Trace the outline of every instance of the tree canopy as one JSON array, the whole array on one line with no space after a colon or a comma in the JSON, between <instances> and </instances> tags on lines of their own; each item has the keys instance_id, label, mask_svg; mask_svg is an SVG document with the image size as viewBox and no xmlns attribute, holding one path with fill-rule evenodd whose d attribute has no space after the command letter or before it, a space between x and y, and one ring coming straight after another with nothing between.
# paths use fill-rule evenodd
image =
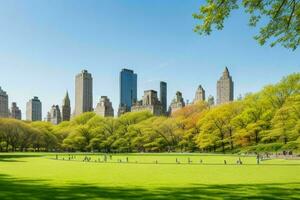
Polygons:
<instances>
[{"instance_id":1,"label":"tree canopy","mask_svg":"<svg viewBox=\"0 0 300 200\"><path fill-rule=\"evenodd\" d=\"M249 25L253 27L259 27L260 29L259 33L254 37L260 45L264 45L268 41L271 47L275 46L276 44L280 44L286 48L295 50L300 44L300 0L240 0L242 1L234 0L207 0L205 5L201 6L198 13L193 14L194 18L201 22L195 26L194 31L200 34L210 35L214 28L218 30L223 29L225 19L229 17L232 11L243 7L244 11L249 15Z\"/></svg>"}]
</instances>

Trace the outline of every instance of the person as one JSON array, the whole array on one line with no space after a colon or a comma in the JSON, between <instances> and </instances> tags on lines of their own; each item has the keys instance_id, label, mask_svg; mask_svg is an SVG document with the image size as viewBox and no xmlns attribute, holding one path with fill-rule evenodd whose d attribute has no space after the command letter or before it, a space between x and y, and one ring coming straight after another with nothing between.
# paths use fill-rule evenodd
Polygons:
<instances>
[{"instance_id":1,"label":"person","mask_svg":"<svg viewBox=\"0 0 300 200\"><path fill-rule=\"evenodd\" d=\"M128 163L129 162L129 158L127 156L126 158L126 162Z\"/></svg>"},{"instance_id":2,"label":"person","mask_svg":"<svg viewBox=\"0 0 300 200\"><path fill-rule=\"evenodd\" d=\"M203 162L202 158L200 161L200 164L204 163Z\"/></svg>"},{"instance_id":3,"label":"person","mask_svg":"<svg viewBox=\"0 0 300 200\"><path fill-rule=\"evenodd\" d=\"M227 165L227 161L225 160L224 159L224 164Z\"/></svg>"},{"instance_id":4,"label":"person","mask_svg":"<svg viewBox=\"0 0 300 200\"><path fill-rule=\"evenodd\" d=\"M176 163L178 163L178 159L176 157Z\"/></svg>"},{"instance_id":5,"label":"person","mask_svg":"<svg viewBox=\"0 0 300 200\"><path fill-rule=\"evenodd\" d=\"M260 163L260 157L258 153L257 155L257 159L256 157L257 161L258 166Z\"/></svg>"},{"instance_id":6,"label":"person","mask_svg":"<svg viewBox=\"0 0 300 200\"><path fill-rule=\"evenodd\" d=\"M242 164L242 162L240 156L238 162L241 166Z\"/></svg>"},{"instance_id":7,"label":"person","mask_svg":"<svg viewBox=\"0 0 300 200\"><path fill-rule=\"evenodd\" d=\"M56 160L58 160L58 155L56 153Z\"/></svg>"}]
</instances>

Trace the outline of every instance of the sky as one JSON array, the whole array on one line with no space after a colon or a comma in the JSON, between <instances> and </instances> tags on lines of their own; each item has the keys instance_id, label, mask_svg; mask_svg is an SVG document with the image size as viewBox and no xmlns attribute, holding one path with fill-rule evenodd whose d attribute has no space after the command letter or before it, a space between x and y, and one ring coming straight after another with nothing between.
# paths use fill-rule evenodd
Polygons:
<instances>
[{"instance_id":1,"label":"sky","mask_svg":"<svg viewBox=\"0 0 300 200\"><path fill-rule=\"evenodd\" d=\"M78 0L0 0L0 86L9 94L9 102L16 102L22 111L24 120L26 109L26 102L34 96L38 96L42 102L43 118L53 104L61 105L65 92L69 91L73 111L74 106L75 76L83 69L87 69L93 76L94 108L102 95L110 97L116 112L119 104L119 73L123 67L134 70L138 75L138 98L141 99L144 90L151 89L159 90L159 81L166 81L168 85L168 103L175 95L176 91L181 91L185 99L192 100L199 84L203 85L207 95L216 96L216 83L227 65L235 83L234 93L236 97L240 94L259 91L263 86L280 81L282 77L295 72L300 72L300 49L294 51L278 46L272 48L268 46L261 46L252 38L259 30L248 26L248 16L241 11L234 11L225 23L225 28L221 31L215 31L209 36L201 36L193 32L193 28L197 22L192 16L205 1L199 0Z\"/></svg>"}]
</instances>

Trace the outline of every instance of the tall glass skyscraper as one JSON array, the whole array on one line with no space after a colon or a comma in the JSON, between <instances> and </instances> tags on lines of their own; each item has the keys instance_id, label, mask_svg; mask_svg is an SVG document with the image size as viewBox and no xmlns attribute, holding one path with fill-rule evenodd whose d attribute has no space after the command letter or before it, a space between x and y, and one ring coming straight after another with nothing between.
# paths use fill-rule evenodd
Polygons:
<instances>
[{"instance_id":1,"label":"tall glass skyscraper","mask_svg":"<svg viewBox=\"0 0 300 200\"><path fill-rule=\"evenodd\" d=\"M135 74L133 70L126 69L122 69L122 70L120 73L120 108L122 107L124 108L125 106L127 111L129 111L130 110L133 103L137 101L137 74Z\"/></svg>"}]
</instances>

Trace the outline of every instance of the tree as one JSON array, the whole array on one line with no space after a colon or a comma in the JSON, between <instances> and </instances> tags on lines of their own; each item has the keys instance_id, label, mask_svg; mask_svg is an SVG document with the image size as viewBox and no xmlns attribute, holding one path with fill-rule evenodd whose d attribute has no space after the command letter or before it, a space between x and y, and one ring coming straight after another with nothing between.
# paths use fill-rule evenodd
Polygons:
<instances>
[{"instance_id":1,"label":"tree","mask_svg":"<svg viewBox=\"0 0 300 200\"><path fill-rule=\"evenodd\" d=\"M241 106L241 102L234 102L232 103L224 104L214 108L208 111L203 118L200 119L198 125L200 131L196 140L199 148L209 150L213 149L215 151L219 146L224 154L229 145L230 150L233 150L234 146L233 141L233 133L234 127L231 122L242 110Z\"/></svg>"},{"instance_id":2,"label":"tree","mask_svg":"<svg viewBox=\"0 0 300 200\"><path fill-rule=\"evenodd\" d=\"M199 13L192 14L194 18L201 21L200 24L196 25L194 31L201 34L209 35L214 27L219 30L223 29L225 19L229 17L232 11L241 7L244 7L245 13L250 14L249 25L255 28L258 24L261 25L259 34L254 37L260 45L264 45L269 39L271 48L277 44L280 44L286 48L289 48L295 50L300 43L300 4L299 0L240 0L242 1L234 0L207 0L207 4L200 7Z\"/></svg>"},{"instance_id":3,"label":"tree","mask_svg":"<svg viewBox=\"0 0 300 200\"><path fill-rule=\"evenodd\" d=\"M265 130L269 128L272 117L269 111L269 107L267 107L263 104L262 95L259 93L255 94L251 94L246 96L243 102L244 109L241 113L234 118L231 122L235 128L235 132L234 136L236 144L242 147L252 145L256 145L260 142L261 138L261 131Z\"/></svg>"},{"instance_id":4,"label":"tree","mask_svg":"<svg viewBox=\"0 0 300 200\"><path fill-rule=\"evenodd\" d=\"M31 139L32 147L38 151L39 151L42 149L46 151L49 151L56 148L58 145L58 141L56 137L53 133L52 128L53 130L53 126L52 124L48 122L36 121L37 122L33 122L30 124L36 131L32 134Z\"/></svg>"},{"instance_id":5,"label":"tree","mask_svg":"<svg viewBox=\"0 0 300 200\"><path fill-rule=\"evenodd\" d=\"M194 104L188 105L185 107L175 112L171 117L175 118L175 122L179 129L181 129L183 135L181 140L178 145L180 146L182 151L194 151L198 148L195 142L195 138L199 131L198 128L197 124L199 120L203 115L205 110L209 108L209 104L208 103L203 101L199 101Z\"/></svg>"},{"instance_id":6,"label":"tree","mask_svg":"<svg viewBox=\"0 0 300 200\"><path fill-rule=\"evenodd\" d=\"M271 129L267 131L263 140L269 142L279 142L284 144L283 148L291 149L291 147L298 147L294 145L294 143L300 136L298 129L298 125L300 118L300 94L296 94L298 95L293 95L288 98L283 106L279 109L277 111L274 116L272 120Z\"/></svg>"}]
</instances>

